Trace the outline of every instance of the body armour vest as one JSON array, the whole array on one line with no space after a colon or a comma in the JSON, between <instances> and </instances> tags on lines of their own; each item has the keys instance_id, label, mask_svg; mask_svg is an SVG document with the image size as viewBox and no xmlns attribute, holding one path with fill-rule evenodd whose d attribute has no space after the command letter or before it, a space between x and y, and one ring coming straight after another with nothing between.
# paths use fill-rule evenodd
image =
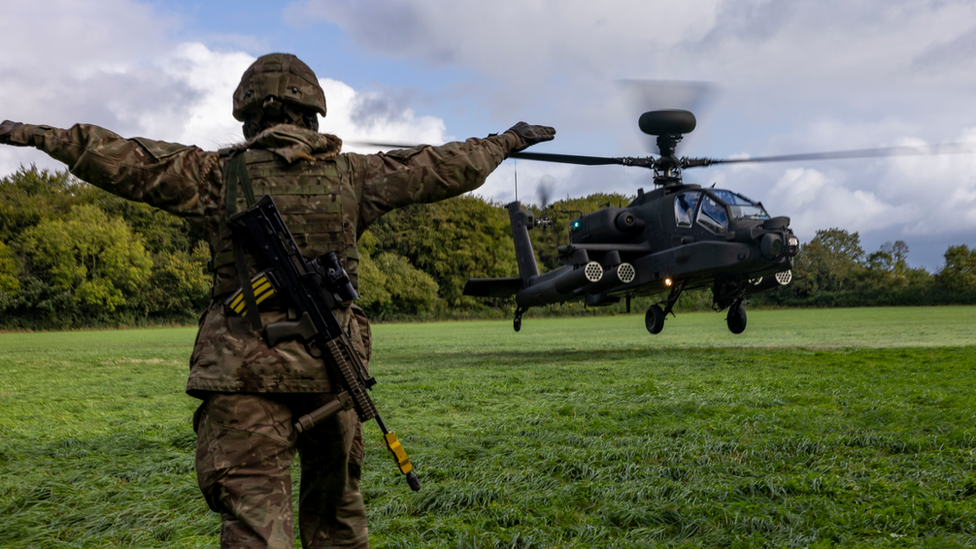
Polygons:
<instances>
[{"instance_id":1,"label":"body armour vest","mask_svg":"<svg viewBox=\"0 0 976 549\"><path fill-rule=\"evenodd\" d=\"M251 149L243 153L247 174L254 197L259 198L265 194L272 195L284 221L293 235L302 255L310 259L332 250L336 253L350 277L354 286L358 288L357 270L359 255L356 247L359 201L342 157L331 154L315 155L316 160L298 160L290 163L270 150ZM234 249L231 230L223 215L213 218L209 236L212 252L211 269L214 276L210 295L216 300L240 287L240 279L235 264ZM238 182L227 177L228 183L221 189L221 202L231 215L248 207L244 192L229 189ZM247 253L248 279L257 273L254 257ZM228 192L233 200L228 204Z\"/></svg>"}]
</instances>

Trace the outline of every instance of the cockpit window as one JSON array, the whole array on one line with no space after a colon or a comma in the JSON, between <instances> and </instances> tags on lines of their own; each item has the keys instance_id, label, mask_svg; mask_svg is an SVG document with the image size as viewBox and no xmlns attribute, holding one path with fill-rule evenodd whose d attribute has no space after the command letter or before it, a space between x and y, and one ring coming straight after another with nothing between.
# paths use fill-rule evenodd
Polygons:
<instances>
[{"instance_id":1,"label":"cockpit window","mask_svg":"<svg viewBox=\"0 0 976 549\"><path fill-rule=\"evenodd\" d=\"M692 218L701 195L699 192L688 192L676 196L674 206L676 223L678 227L691 227L692 223Z\"/></svg>"},{"instance_id":2,"label":"cockpit window","mask_svg":"<svg viewBox=\"0 0 976 549\"><path fill-rule=\"evenodd\" d=\"M712 192L721 200L729 205L732 217L735 219L749 219L764 220L769 219L769 216L760 203L755 202L740 194L725 190L713 190Z\"/></svg>"},{"instance_id":3,"label":"cockpit window","mask_svg":"<svg viewBox=\"0 0 976 549\"><path fill-rule=\"evenodd\" d=\"M701 210L697 218L698 223L707 229L715 233L723 234L727 231L728 225L728 217L725 206L706 194L702 200Z\"/></svg>"}]
</instances>

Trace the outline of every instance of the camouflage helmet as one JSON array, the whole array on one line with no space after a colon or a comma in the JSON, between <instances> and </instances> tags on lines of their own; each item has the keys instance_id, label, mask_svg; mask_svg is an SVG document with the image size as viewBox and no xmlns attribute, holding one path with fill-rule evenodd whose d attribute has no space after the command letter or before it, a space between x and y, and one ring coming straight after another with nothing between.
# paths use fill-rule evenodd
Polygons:
<instances>
[{"instance_id":1,"label":"camouflage helmet","mask_svg":"<svg viewBox=\"0 0 976 549\"><path fill-rule=\"evenodd\" d=\"M262 107L268 96L274 96L283 101L300 105L316 112L324 117L326 113L325 95L313 71L303 62L293 55L289 54L273 53L258 58L244 73L233 97L233 117L239 121L245 121L244 113L250 110Z\"/></svg>"}]
</instances>

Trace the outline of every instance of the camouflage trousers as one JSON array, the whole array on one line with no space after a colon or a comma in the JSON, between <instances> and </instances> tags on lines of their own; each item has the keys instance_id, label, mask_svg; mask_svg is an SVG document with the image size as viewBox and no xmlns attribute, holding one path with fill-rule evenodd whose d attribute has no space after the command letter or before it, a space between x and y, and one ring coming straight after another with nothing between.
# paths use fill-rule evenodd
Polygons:
<instances>
[{"instance_id":1,"label":"camouflage trousers","mask_svg":"<svg viewBox=\"0 0 976 549\"><path fill-rule=\"evenodd\" d=\"M221 548L292 548L294 539L292 500L291 464L296 454L300 455L301 475L299 501L299 528L302 546L307 549L337 547L368 548L365 509L359 486L363 455L362 426L353 410L340 412L301 435L292 427L296 419L332 399L330 395L209 393L193 419L197 435L196 468L199 485L210 508L222 516Z\"/></svg>"}]
</instances>

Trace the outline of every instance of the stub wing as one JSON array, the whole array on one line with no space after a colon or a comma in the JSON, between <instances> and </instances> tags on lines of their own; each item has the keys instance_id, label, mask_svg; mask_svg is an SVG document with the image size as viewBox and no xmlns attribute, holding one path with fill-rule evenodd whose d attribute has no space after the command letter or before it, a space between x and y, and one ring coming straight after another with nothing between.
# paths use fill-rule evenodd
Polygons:
<instances>
[{"instance_id":1,"label":"stub wing","mask_svg":"<svg viewBox=\"0 0 976 549\"><path fill-rule=\"evenodd\" d=\"M472 278L467 280L463 289L463 295L478 297L506 298L515 295L522 287L522 280L518 277L510 277L508 278Z\"/></svg>"}]
</instances>

